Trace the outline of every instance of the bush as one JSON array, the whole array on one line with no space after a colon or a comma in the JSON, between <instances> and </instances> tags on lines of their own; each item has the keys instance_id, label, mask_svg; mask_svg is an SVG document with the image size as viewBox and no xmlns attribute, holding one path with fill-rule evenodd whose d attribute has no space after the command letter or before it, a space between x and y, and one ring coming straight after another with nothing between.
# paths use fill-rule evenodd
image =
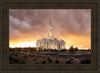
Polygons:
<instances>
[{"instance_id":1,"label":"bush","mask_svg":"<svg viewBox=\"0 0 100 73\"><path fill-rule=\"evenodd\" d=\"M67 59L66 64L71 64L71 62L72 61L68 60Z\"/></svg>"},{"instance_id":2,"label":"bush","mask_svg":"<svg viewBox=\"0 0 100 73\"><path fill-rule=\"evenodd\" d=\"M36 58L40 58L42 56L40 55L35 55Z\"/></svg>"},{"instance_id":3,"label":"bush","mask_svg":"<svg viewBox=\"0 0 100 73\"><path fill-rule=\"evenodd\" d=\"M82 61L81 59L81 64L91 64L91 60L87 59L83 59Z\"/></svg>"},{"instance_id":4,"label":"bush","mask_svg":"<svg viewBox=\"0 0 100 73\"><path fill-rule=\"evenodd\" d=\"M48 56L48 60L47 58L48 62L50 62L51 64L52 61Z\"/></svg>"},{"instance_id":5,"label":"bush","mask_svg":"<svg viewBox=\"0 0 100 73\"><path fill-rule=\"evenodd\" d=\"M56 60L55 63L58 64L59 62L59 60Z\"/></svg>"},{"instance_id":6,"label":"bush","mask_svg":"<svg viewBox=\"0 0 100 73\"><path fill-rule=\"evenodd\" d=\"M16 57L19 55L15 54Z\"/></svg>"},{"instance_id":7,"label":"bush","mask_svg":"<svg viewBox=\"0 0 100 73\"><path fill-rule=\"evenodd\" d=\"M46 62L47 61L43 60L42 59L41 64L45 64Z\"/></svg>"},{"instance_id":8,"label":"bush","mask_svg":"<svg viewBox=\"0 0 100 73\"><path fill-rule=\"evenodd\" d=\"M42 55L42 58L46 58L46 56Z\"/></svg>"},{"instance_id":9,"label":"bush","mask_svg":"<svg viewBox=\"0 0 100 73\"><path fill-rule=\"evenodd\" d=\"M29 55L29 57L33 57L33 55Z\"/></svg>"},{"instance_id":10,"label":"bush","mask_svg":"<svg viewBox=\"0 0 100 73\"><path fill-rule=\"evenodd\" d=\"M21 54L24 55L24 53Z\"/></svg>"},{"instance_id":11,"label":"bush","mask_svg":"<svg viewBox=\"0 0 100 73\"><path fill-rule=\"evenodd\" d=\"M23 58L29 58L27 56L23 56Z\"/></svg>"},{"instance_id":12,"label":"bush","mask_svg":"<svg viewBox=\"0 0 100 73\"><path fill-rule=\"evenodd\" d=\"M22 60L14 59L13 57L9 57L9 63L12 64L25 64L24 60Z\"/></svg>"}]
</instances>

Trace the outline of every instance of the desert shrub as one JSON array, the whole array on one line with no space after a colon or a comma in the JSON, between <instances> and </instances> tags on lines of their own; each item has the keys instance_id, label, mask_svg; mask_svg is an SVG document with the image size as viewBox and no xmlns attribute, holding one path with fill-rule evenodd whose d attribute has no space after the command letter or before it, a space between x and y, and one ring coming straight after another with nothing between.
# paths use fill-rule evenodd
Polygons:
<instances>
[{"instance_id":1,"label":"desert shrub","mask_svg":"<svg viewBox=\"0 0 100 73\"><path fill-rule=\"evenodd\" d=\"M40 55L35 55L36 58L40 58L42 56Z\"/></svg>"},{"instance_id":2,"label":"desert shrub","mask_svg":"<svg viewBox=\"0 0 100 73\"><path fill-rule=\"evenodd\" d=\"M55 63L58 64L59 62L59 60L56 60Z\"/></svg>"},{"instance_id":3,"label":"desert shrub","mask_svg":"<svg viewBox=\"0 0 100 73\"><path fill-rule=\"evenodd\" d=\"M45 64L46 62L47 61L43 60L42 59L41 64Z\"/></svg>"},{"instance_id":4,"label":"desert shrub","mask_svg":"<svg viewBox=\"0 0 100 73\"><path fill-rule=\"evenodd\" d=\"M43 55L42 58L46 58L47 57Z\"/></svg>"},{"instance_id":5,"label":"desert shrub","mask_svg":"<svg viewBox=\"0 0 100 73\"><path fill-rule=\"evenodd\" d=\"M27 56L23 56L23 58L29 58Z\"/></svg>"},{"instance_id":6,"label":"desert shrub","mask_svg":"<svg viewBox=\"0 0 100 73\"><path fill-rule=\"evenodd\" d=\"M52 62L52 60L48 57L47 61L48 59L48 62Z\"/></svg>"},{"instance_id":7,"label":"desert shrub","mask_svg":"<svg viewBox=\"0 0 100 73\"><path fill-rule=\"evenodd\" d=\"M83 59L82 61L81 59L81 64L91 64L91 60L87 59Z\"/></svg>"},{"instance_id":8,"label":"desert shrub","mask_svg":"<svg viewBox=\"0 0 100 73\"><path fill-rule=\"evenodd\" d=\"M24 53L21 54L24 55Z\"/></svg>"},{"instance_id":9,"label":"desert shrub","mask_svg":"<svg viewBox=\"0 0 100 73\"><path fill-rule=\"evenodd\" d=\"M66 63L67 64L71 64L71 60L67 60Z\"/></svg>"},{"instance_id":10,"label":"desert shrub","mask_svg":"<svg viewBox=\"0 0 100 73\"><path fill-rule=\"evenodd\" d=\"M20 60L14 58L10 56L9 57L9 63L12 64L25 64L24 60L20 59Z\"/></svg>"},{"instance_id":11,"label":"desert shrub","mask_svg":"<svg viewBox=\"0 0 100 73\"><path fill-rule=\"evenodd\" d=\"M15 54L16 58L18 55L19 54Z\"/></svg>"},{"instance_id":12,"label":"desert shrub","mask_svg":"<svg viewBox=\"0 0 100 73\"><path fill-rule=\"evenodd\" d=\"M33 55L29 55L29 57L33 57Z\"/></svg>"}]
</instances>

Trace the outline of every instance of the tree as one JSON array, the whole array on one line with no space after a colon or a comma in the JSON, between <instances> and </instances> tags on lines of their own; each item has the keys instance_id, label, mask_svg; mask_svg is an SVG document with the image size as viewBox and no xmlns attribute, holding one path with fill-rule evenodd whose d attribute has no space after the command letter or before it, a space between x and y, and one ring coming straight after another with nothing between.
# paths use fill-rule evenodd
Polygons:
<instances>
[{"instance_id":1,"label":"tree","mask_svg":"<svg viewBox=\"0 0 100 73\"><path fill-rule=\"evenodd\" d=\"M44 51L47 51L47 49L44 49Z\"/></svg>"},{"instance_id":2,"label":"tree","mask_svg":"<svg viewBox=\"0 0 100 73\"><path fill-rule=\"evenodd\" d=\"M76 46L75 51L78 51L78 47L77 48Z\"/></svg>"},{"instance_id":3,"label":"tree","mask_svg":"<svg viewBox=\"0 0 100 73\"><path fill-rule=\"evenodd\" d=\"M91 49L90 48L86 51L91 52Z\"/></svg>"},{"instance_id":4,"label":"tree","mask_svg":"<svg viewBox=\"0 0 100 73\"><path fill-rule=\"evenodd\" d=\"M75 51L72 45L69 50L71 55L72 54L75 52Z\"/></svg>"},{"instance_id":5,"label":"tree","mask_svg":"<svg viewBox=\"0 0 100 73\"><path fill-rule=\"evenodd\" d=\"M61 49L62 52L66 51L66 49Z\"/></svg>"},{"instance_id":6,"label":"tree","mask_svg":"<svg viewBox=\"0 0 100 73\"><path fill-rule=\"evenodd\" d=\"M72 57L72 54L74 54L75 50L72 45L69 50L70 54L70 61Z\"/></svg>"},{"instance_id":7,"label":"tree","mask_svg":"<svg viewBox=\"0 0 100 73\"><path fill-rule=\"evenodd\" d=\"M75 52L77 52L79 50L77 46L75 49L74 47Z\"/></svg>"}]
</instances>

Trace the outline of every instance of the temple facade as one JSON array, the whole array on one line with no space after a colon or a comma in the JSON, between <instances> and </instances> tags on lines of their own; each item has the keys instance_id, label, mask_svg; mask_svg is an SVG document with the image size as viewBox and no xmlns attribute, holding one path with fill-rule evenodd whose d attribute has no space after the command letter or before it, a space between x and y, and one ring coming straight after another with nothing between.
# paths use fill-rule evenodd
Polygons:
<instances>
[{"instance_id":1,"label":"temple facade","mask_svg":"<svg viewBox=\"0 0 100 73\"><path fill-rule=\"evenodd\" d=\"M44 38L42 38L36 41L36 47L41 47L43 49L55 49L59 50L64 49L66 48L66 44L64 40L56 38L54 36L51 24L51 20L50 23L50 24L48 32L48 37Z\"/></svg>"}]
</instances>

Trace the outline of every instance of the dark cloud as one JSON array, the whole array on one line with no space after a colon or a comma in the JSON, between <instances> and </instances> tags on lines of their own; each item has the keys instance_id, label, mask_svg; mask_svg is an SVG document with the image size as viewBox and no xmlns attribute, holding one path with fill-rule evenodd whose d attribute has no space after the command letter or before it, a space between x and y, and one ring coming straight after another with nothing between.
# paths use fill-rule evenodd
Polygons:
<instances>
[{"instance_id":1,"label":"dark cloud","mask_svg":"<svg viewBox=\"0 0 100 73\"><path fill-rule=\"evenodd\" d=\"M65 36L70 34L79 35L90 35L91 19L91 10L89 9L10 9L9 12L9 19L10 35L10 39L15 38L19 38L23 36L25 37L26 35L24 34L35 36L33 37L40 36L45 36L47 35L48 27L50 23L50 18L52 21L52 25L54 29L53 30L55 34L56 35L61 36Z\"/></svg>"}]
</instances>

